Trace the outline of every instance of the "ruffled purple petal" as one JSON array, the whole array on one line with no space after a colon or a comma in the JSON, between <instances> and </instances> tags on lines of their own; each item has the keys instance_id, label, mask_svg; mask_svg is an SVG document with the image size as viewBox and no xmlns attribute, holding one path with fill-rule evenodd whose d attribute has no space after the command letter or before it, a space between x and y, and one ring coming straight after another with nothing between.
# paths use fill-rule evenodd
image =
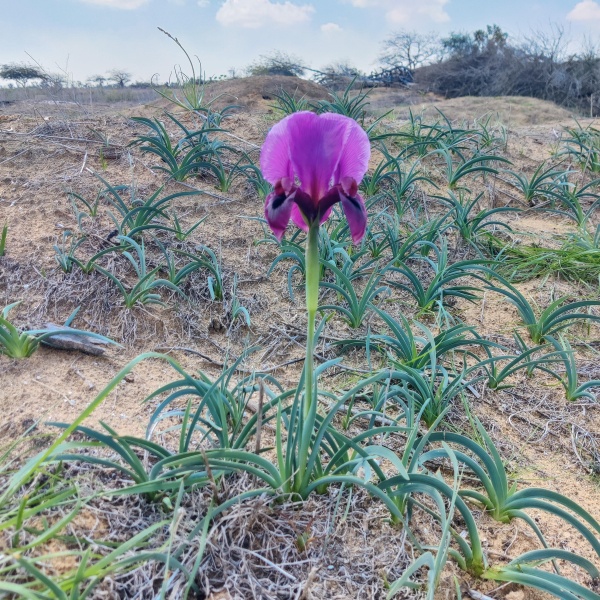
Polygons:
<instances>
[{"instance_id":1,"label":"ruffled purple petal","mask_svg":"<svg viewBox=\"0 0 600 600\"><path fill-rule=\"evenodd\" d=\"M268 182L274 185L283 178L287 178L294 182L294 172L290 158L290 135L288 131L288 126L289 122L287 118L274 125L269 132L261 149L260 162L261 170L264 177Z\"/></svg>"},{"instance_id":2,"label":"ruffled purple petal","mask_svg":"<svg viewBox=\"0 0 600 600\"><path fill-rule=\"evenodd\" d=\"M358 244L363 238L365 234L367 222L367 214L363 198L358 194L352 197L340 193L342 208L346 217L354 244Z\"/></svg>"},{"instance_id":3,"label":"ruffled purple petal","mask_svg":"<svg viewBox=\"0 0 600 600\"><path fill-rule=\"evenodd\" d=\"M342 149L339 160L333 175L333 184L340 183L343 178L351 178L359 184L364 176L368 169L370 156L370 144L368 136L362 128L355 120L335 114L326 114L321 117L329 121L343 122L345 126L344 135L342 142Z\"/></svg>"},{"instance_id":4,"label":"ruffled purple petal","mask_svg":"<svg viewBox=\"0 0 600 600\"><path fill-rule=\"evenodd\" d=\"M347 123L336 119L328 119L325 115L319 116L311 112L305 111L292 114L284 120L288 122L287 128L290 138L290 157L294 171L300 182L300 186L313 200L316 206L318 201L327 191L331 186L333 176L341 155Z\"/></svg>"}]
</instances>

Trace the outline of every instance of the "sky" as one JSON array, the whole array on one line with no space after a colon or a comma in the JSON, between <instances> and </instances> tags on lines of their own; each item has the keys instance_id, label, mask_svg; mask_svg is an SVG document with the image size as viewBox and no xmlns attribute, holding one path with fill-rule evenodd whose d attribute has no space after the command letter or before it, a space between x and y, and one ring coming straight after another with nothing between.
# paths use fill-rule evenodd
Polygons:
<instances>
[{"instance_id":1,"label":"sky","mask_svg":"<svg viewBox=\"0 0 600 600\"><path fill-rule=\"evenodd\" d=\"M148 81L155 74L159 81L167 81L175 65L184 65L185 57L173 42L157 29L163 28L177 38L191 55L197 55L207 76L227 75L234 68L237 74L260 56L278 50L298 57L314 68L320 68L337 61L345 61L367 72L376 67L382 41L400 29L426 33L432 31L445 35L453 31L472 31L495 23L516 39L535 30L547 30L556 25L563 28L575 47L585 39L600 42L600 0L231 0L0 0L0 64L37 62L49 72L66 74L72 81L83 81L96 74L105 75L110 69L120 69L131 73L133 80Z\"/></svg>"}]
</instances>

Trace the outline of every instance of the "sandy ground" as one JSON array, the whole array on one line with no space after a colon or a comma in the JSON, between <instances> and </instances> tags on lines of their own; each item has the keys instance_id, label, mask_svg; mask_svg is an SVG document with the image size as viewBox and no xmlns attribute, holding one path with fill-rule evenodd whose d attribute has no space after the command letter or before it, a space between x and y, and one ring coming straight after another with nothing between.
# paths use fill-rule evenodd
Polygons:
<instances>
[{"instance_id":1,"label":"sandy ground","mask_svg":"<svg viewBox=\"0 0 600 600\"><path fill-rule=\"evenodd\" d=\"M251 219L262 215L262 202L240 181L227 193L218 192L210 180L190 179L187 184L201 193L176 200L175 205L188 226L202 217L208 217L191 238L190 245L207 244L222 258L227 299L236 273L240 300L250 311L252 324L249 330L239 323L230 329L228 305L209 301L205 277L193 278L193 303L163 294L168 307L146 306L125 310L113 285L97 275L65 274L56 266L53 245L60 244L64 230L78 229L67 195L69 189L91 199L102 187L94 172L113 184L132 185L142 197L154 191L166 178L150 168L156 160L126 146L142 129L129 119L133 116L159 116L168 105L163 99L141 106L69 106L37 100L0 106L0 226L8 222L7 256L0 258L0 306L21 300L10 316L20 326L38 327L50 322L61 324L78 305L82 308L73 325L110 336L124 346L97 357L43 347L28 360L12 360L0 355L0 445L24 433L35 422L39 432L48 432L44 420L72 421L125 364L144 351L168 352L189 372L202 370L214 377L220 372L220 366L255 344L262 348L243 363L245 368L271 369L303 356L301 332L305 322L301 291L290 301L283 264L267 279L266 272L277 251L276 246L255 243L264 236L260 223ZM522 485L546 486L569 495L600 519L599 461L600 407L590 402L568 403L553 381L538 375L532 380L521 377L514 388L469 399L473 412L481 418L500 447L512 473ZM509 131L505 155L513 161L512 169L530 172L542 161L551 157L564 124L573 123L568 112L548 103L519 98L437 100L432 98L415 99L378 91L372 95L375 109L394 108L395 126L403 124L409 104L414 112L426 107L426 115L432 119L435 105L452 119L469 121L487 114L496 115ZM89 424L103 421L122 433L141 435L157 402L142 403L151 392L177 377L172 368L162 360L152 359L142 361L92 415ZM225 124L235 138L223 137L255 156L268 128L278 118L271 107L273 82L259 81L250 84L231 82L221 90L245 107ZM458 302L453 312L482 335L508 340L519 319L514 309L502 297L489 293L475 304ZM520 524L486 526L482 519L485 540L492 553L513 556L536 545ZM526 213L506 218L515 230L551 243L553 237L574 230L572 223L557 217ZM518 288L545 307L552 295L590 295L572 284L547 280L522 283ZM581 539L541 514L551 545L580 551ZM489 199L502 204L519 200L506 175L485 184ZM84 220L92 245L105 241L114 227L105 214L94 221ZM598 355L582 347L578 357L590 378L600 378ZM300 362L273 371L284 384L293 384L300 374ZM95 130L121 150L117 160L105 160ZM333 337L350 333L340 319L332 319L324 332ZM339 371L322 382L331 389L342 388L348 377ZM395 309L415 313L407 298L398 297ZM170 182L164 192L190 191L190 187ZM317 99L323 91L307 85L301 92ZM584 334L588 342L600 339L598 326ZM344 359L356 365L365 359L355 352Z\"/></svg>"}]
</instances>

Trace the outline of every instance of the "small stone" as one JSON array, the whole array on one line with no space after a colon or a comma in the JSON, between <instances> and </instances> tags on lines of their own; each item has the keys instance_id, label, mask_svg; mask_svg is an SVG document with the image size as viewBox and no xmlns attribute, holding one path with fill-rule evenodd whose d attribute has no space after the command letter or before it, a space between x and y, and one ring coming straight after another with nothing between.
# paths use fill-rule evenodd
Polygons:
<instances>
[{"instance_id":1,"label":"small stone","mask_svg":"<svg viewBox=\"0 0 600 600\"><path fill-rule=\"evenodd\" d=\"M133 373L127 373L129 374L125 375L124 380L129 383L133 383L135 381L135 377Z\"/></svg>"}]
</instances>

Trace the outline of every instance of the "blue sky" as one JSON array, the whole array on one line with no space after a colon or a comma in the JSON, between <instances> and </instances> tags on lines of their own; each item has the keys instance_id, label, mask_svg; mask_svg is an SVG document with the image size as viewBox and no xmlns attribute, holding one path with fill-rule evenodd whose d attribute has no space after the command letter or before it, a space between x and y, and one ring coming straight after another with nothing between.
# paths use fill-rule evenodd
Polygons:
<instances>
[{"instance_id":1,"label":"blue sky","mask_svg":"<svg viewBox=\"0 0 600 600\"><path fill-rule=\"evenodd\" d=\"M281 50L300 57L316 69L342 59L368 72L375 66L382 42L391 32L402 28L424 32L470 31L495 22L515 38L535 30L548 30L553 23L563 27L575 46L586 37L600 41L600 0L359 0L0 0L0 64L12 62L32 62L28 54L51 72L67 72L72 79L83 81L89 76L117 68L129 71L137 80L147 80L154 74L166 81L175 63L181 63L182 55L173 42L157 30L159 26L178 37L186 49L200 58L207 75L225 74L233 67L241 70L260 55L273 50Z\"/></svg>"}]
</instances>

